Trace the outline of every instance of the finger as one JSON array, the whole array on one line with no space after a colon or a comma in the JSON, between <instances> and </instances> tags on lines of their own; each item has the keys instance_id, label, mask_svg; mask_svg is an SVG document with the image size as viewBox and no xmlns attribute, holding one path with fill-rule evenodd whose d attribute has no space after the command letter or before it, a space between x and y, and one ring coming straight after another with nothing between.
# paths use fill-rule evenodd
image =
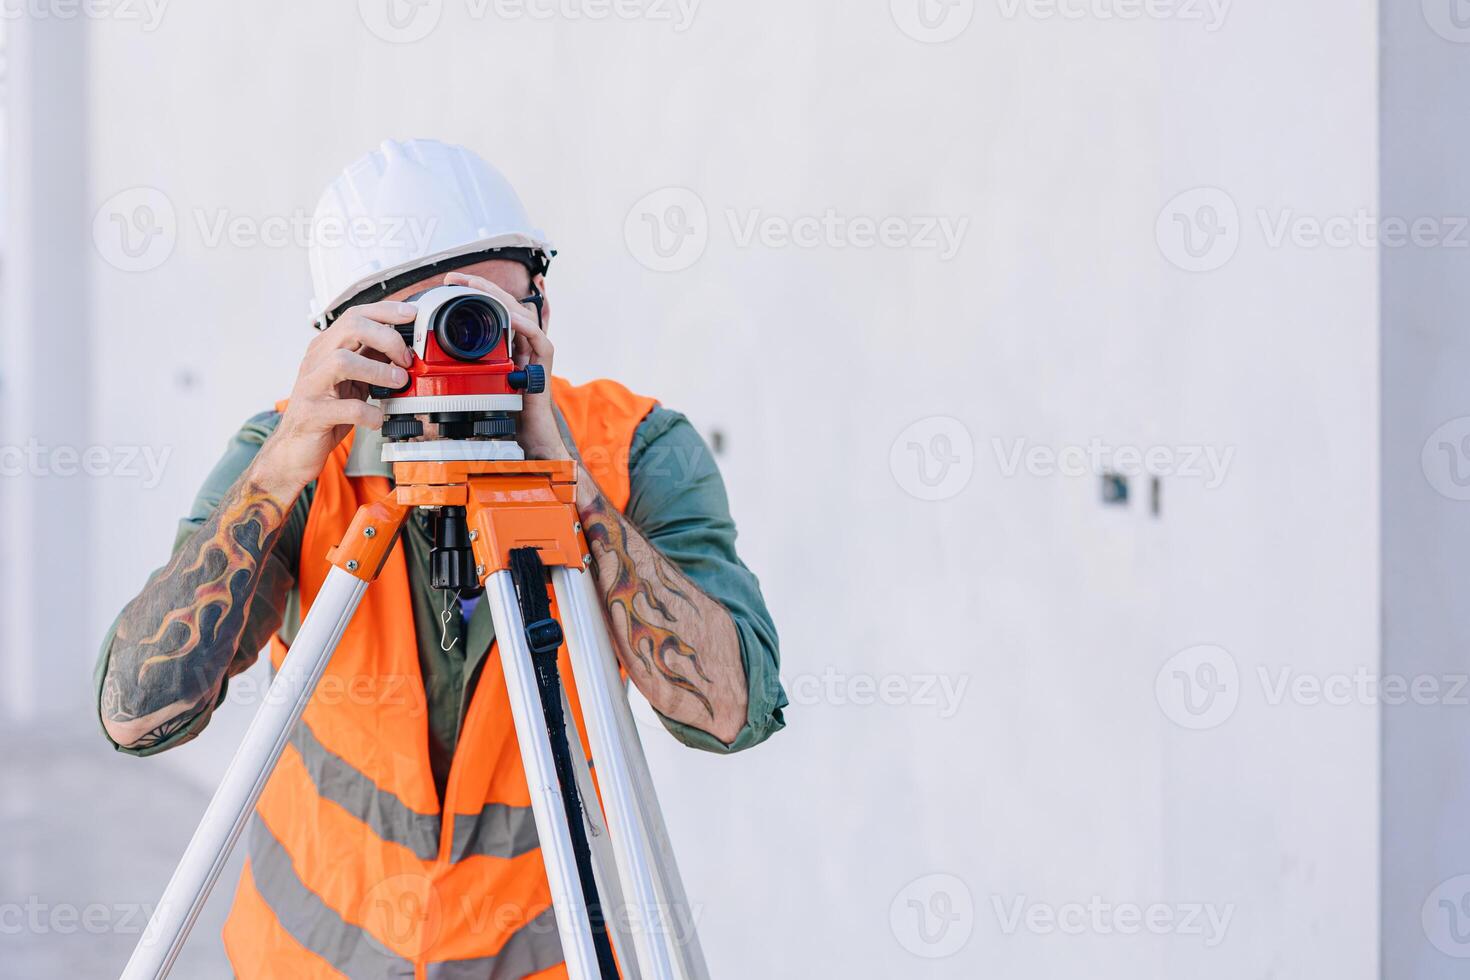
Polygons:
<instances>
[{"instance_id":1,"label":"finger","mask_svg":"<svg viewBox=\"0 0 1470 980\"><path fill-rule=\"evenodd\" d=\"M366 314L350 311L327 331L325 337L329 348L351 350L371 349L383 354L396 364L406 367L411 366L413 354L399 331L386 323L369 318Z\"/></svg>"},{"instance_id":2,"label":"finger","mask_svg":"<svg viewBox=\"0 0 1470 980\"><path fill-rule=\"evenodd\" d=\"M538 360L549 360L553 352L550 342L540 328L537 318L520 301L494 282L479 276L458 272L450 272L445 275L445 285L462 285L485 292L501 300L509 312L514 333L526 337L529 347Z\"/></svg>"},{"instance_id":3,"label":"finger","mask_svg":"<svg viewBox=\"0 0 1470 980\"><path fill-rule=\"evenodd\" d=\"M343 382L357 382L389 388L399 388L408 381L408 374L402 367L377 360L347 349L339 349L332 352L319 369L322 380L332 387Z\"/></svg>"},{"instance_id":4,"label":"finger","mask_svg":"<svg viewBox=\"0 0 1470 980\"><path fill-rule=\"evenodd\" d=\"M450 272L445 275L445 284L466 286L490 294L505 303L513 316L525 317L534 323L534 318L522 304L520 298L513 295L494 282L482 277L459 272Z\"/></svg>"},{"instance_id":5,"label":"finger","mask_svg":"<svg viewBox=\"0 0 1470 980\"><path fill-rule=\"evenodd\" d=\"M520 305L520 297L513 297L505 288L498 285L483 276L473 276L466 272L446 272L444 276L444 284L448 287L467 287L488 293L508 306L514 315L526 316L526 308Z\"/></svg>"},{"instance_id":6,"label":"finger","mask_svg":"<svg viewBox=\"0 0 1470 980\"><path fill-rule=\"evenodd\" d=\"M343 313L338 322L352 315L359 315L371 320L388 323L411 323L417 315L417 307L411 303L384 300L379 302L352 307Z\"/></svg>"},{"instance_id":7,"label":"finger","mask_svg":"<svg viewBox=\"0 0 1470 980\"><path fill-rule=\"evenodd\" d=\"M354 399L336 399L322 403L321 410L323 420L329 424L362 426L374 429L381 428L384 414L382 408Z\"/></svg>"},{"instance_id":8,"label":"finger","mask_svg":"<svg viewBox=\"0 0 1470 980\"><path fill-rule=\"evenodd\" d=\"M444 285L461 285L480 290L503 299L507 299L514 303L517 299L511 296L503 287L483 277L460 272L450 272L445 275Z\"/></svg>"},{"instance_id":9,"label":"finger","mask_svg":"<svg viewBox=\"0 0 1470 980\"><path fill-rule=\"evenodd\" d=\"M516 347L528 346L537 362L549 365L554 353L554 346L533 318L522 316L512 316L511 326L514 332L524 340Z\"/></svg>"}]
</instances>

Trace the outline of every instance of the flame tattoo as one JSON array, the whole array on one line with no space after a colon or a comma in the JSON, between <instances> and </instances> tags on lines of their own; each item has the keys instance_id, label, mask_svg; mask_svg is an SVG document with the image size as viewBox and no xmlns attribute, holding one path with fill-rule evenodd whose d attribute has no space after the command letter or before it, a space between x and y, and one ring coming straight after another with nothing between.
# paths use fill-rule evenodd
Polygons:
<instances>
[{"instance_id":1,"label":"flame tattoo","mask_svg":"<svg viewBox=\"0 0 1470 980\"><path fill-rule=\"evenodd\" d=\"M267 550L269 528L280 524L281 510L270 498L241 496L220 507L218 532L202 542L192 562L186 568L176 568L185 555L181 552L165 574L189 582L196 582L189 605L168 611L154 634L138 643L142 649L158 648L173 627L180 626L183 630L177 642L144 659L139 666L140 678L153 666L186 656L200 645L208 611L216 613L208 618L215 626L215 639L221 624L228 620L239 599L249 600L248 593L238 597L234 582L253 579L256 567ZM212 578L207 572L217 568Z\"/></svg>"},{"instance_id":2,"label":"flame tattoo","mask_svg":"<svg viewBox=\"0 0 1470 980\"><path fill-rule=\"evenodd\" d=\"M600 554L599 572L610 566L616 574L603 576L605 602L609 611L622 610L624 645L645 668L658 674L663 681L694 698L710 717L714 718L714 709L709 697L695 681L695 676L707 686L712 683L699 661L698 653L671 627L680 624L668 601L673 597L692 607L693 602L661 560L652 561L654 576L640 575L630 552L627 531L601 497L583 513L585 534L595 554ZM644 607L663 620L663 625L643 611ZM668 593L661 596L656 586Z\"/></svg>"},{"instance_id":3,"label":"flame tattoo","mask_svg":"<svg viewBox=\"0 0 1470 980\"><path fill-rule=\"evenodd\" d=\"M115 723L146 722L151 726L131 744L139 748L161 741L194 715L217 690L236 653L265 560L284 525L285 507L247 477L236 484L210 519L181 546L175 556L124 611L118 623L102 693L102 710Z\"/></svg>"}]
</instances>

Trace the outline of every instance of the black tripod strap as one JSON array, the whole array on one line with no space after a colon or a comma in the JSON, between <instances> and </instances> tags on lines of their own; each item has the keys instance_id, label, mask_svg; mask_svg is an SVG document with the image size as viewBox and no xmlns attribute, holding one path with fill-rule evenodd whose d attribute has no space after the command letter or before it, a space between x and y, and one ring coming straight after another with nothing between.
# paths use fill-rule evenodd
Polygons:
<instances>
[{"instance_id":1,"label":"black tripod strap","mask_svg":"<svg viewBox=\"0 0 1470 980\"><path fill-rule=\"evenodd\" d=\"M536 548L523 548L510 551L510 567L532 660L574 852L580 882L586 904L601 977L605 980L618 980L618 974L594 877L591 855L571 751L581 751L581 746L570 747L556 655L564 637L559 624L551 618L545 569Z\"/></svg>"}]
</instances>

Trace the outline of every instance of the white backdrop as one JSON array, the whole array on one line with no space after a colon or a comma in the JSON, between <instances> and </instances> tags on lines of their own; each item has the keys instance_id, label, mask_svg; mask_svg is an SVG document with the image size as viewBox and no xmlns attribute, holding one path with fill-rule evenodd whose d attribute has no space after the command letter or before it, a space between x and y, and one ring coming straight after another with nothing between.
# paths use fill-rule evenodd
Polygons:
<instances>
[{"instance_id":1,"label":"white backdrop","mask_svg":"<svg viewBox=\"0 0 1470 980\"><path fill-rule=\"evenodd\" d=\"M1368 242L1316 246L1280 231L1376 208L1376 19L1370 4L1251 2L1128 4L806 2L424 3L417 5L263 3L171 5L89 24L88 211L101 229L83 267L94 347L91 443L148 449L162 471L97 481L92 506L100 551L84 616L95 637L165 555L175 522L234 427L287 391L306 331L307 269L299 240L260 241L300 222L333 172L384 137L430 136L466 143L502 167L562 250L550 280L559 371L575 380L608 375L687 413L708 437L718 433L744 557L761 578L782 636L789 730L749 754L716 759L648 732L662 797L719 977L1369 977L1378 971L1378 720L1373 706L1280 695L1280 683L1377 669L1377 250ZM1149 479L1133 477L1128 506L1104 506L1097 473L1069 467L1093 448L1154 450L1161 512L1151 513ZM156 764L208 785L241 731L249 707L233 705L200 740ZM69 651L78 678L95 653Z\"/></svg>"}]
</instances>

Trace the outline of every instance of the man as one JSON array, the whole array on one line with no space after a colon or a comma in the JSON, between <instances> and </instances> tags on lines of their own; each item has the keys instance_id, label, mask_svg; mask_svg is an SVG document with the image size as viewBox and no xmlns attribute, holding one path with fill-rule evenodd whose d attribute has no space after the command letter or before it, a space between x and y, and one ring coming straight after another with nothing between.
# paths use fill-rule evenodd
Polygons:
<instances>
[{"instance_id":1,"label":"man","mask_svg":"<svg viewBox=\"0 0 1470 980\"><path fill-rule=\"evenodd\" d=\"M239 977L469 977L563 976L565 972L487 604L449 599L429 587L429 525L415 514L351 624L261 798L250 828L248 858L223 938ZM495 295L512 311L516 363L554 366L545 275L552 252L501 175L465 149L431 141L389 142L343 172L318 205L312 263L319 334L309 344L289 400L245 423L203 488L175 541L173 558L123 610L104 644L97 671L101 725L118 749L141 756L163 751L196 737L225 697L229 678L249 667L267 642L278 666L326 573L325 556L361 504L388 492L392 469L380 462L382 412L366 398L369 386L399 387L414 356L395 327L415 319L409 297L437 285L464 285ZM685 418L608 380L575 387L554 376L548 393L525 396L517 437L528 458L578 460L576 497L620 663L676 738L715 753L748 749L783 727L777 637L754 577L739 560L722 482L706 447ZM416 220L423 242L400 233ZM378 229L382 239L362 242L362 228ZM577 706L563 649L562 675ZM327 236L327 225L358 234Z\"/></svg>"}]
</instances>

